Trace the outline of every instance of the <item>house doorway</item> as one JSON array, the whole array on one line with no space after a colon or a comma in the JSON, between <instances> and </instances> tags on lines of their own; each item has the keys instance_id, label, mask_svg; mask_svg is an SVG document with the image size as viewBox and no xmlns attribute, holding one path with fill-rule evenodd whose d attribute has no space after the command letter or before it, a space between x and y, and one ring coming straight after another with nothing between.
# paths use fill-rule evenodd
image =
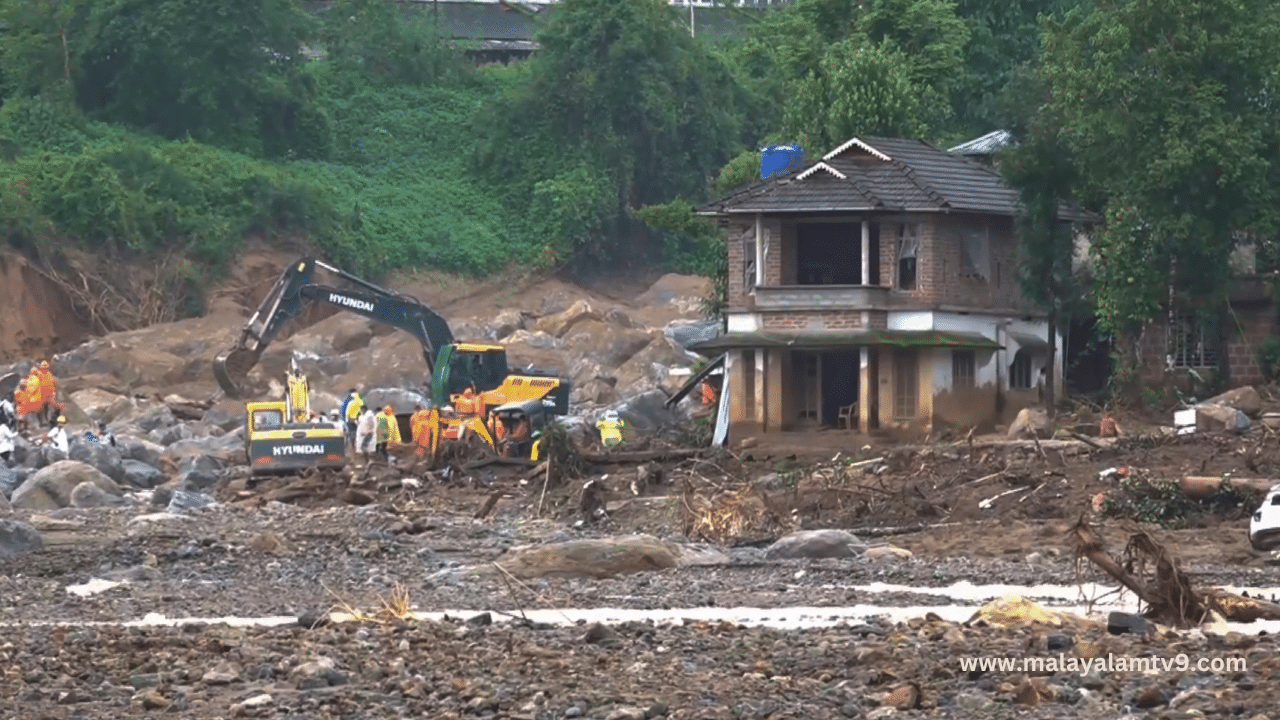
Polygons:
<instances>
[{"instance_id":1,"label":"house doorway","mask_svg":"<svg viewBox=\"0 0 1280 720\"><path fill-rule=\"evenodd\" d=\"M859 396L860 354L858 349L852 348L845 350L823 352L821 364L822 424L827 427L837 427L841 408L856 404ZM853 417L858 417L856 406L853 411Z\"/></svg>"},{"instance_id":2,"label":"house doorway","mask_svg":"<svg viewBox=\"0 0 1280 720\"><path fill-rule=\"evenodd\" d=\"M796 261L797 285L862 285L862 257L861 246L862 226L861 222L834 222L830 223L798 223L797 228ZM870 230L871 238L870 259L870 284L875 285L879 283L879 269L878 224L872 223Z\"/></svg>"}]
</instances>

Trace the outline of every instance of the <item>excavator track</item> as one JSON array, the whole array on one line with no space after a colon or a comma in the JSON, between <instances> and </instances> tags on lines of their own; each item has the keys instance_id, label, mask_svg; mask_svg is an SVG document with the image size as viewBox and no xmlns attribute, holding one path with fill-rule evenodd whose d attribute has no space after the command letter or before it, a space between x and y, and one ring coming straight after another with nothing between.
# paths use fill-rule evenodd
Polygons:
<instances>
[{"instance_id":1,"label":"excavator track","mask_svg":"<svg viewBox=\"0 0 1280 720\"><path fill-rule=\"evenodd\" d=\"M250 349L241 347L229 350L219 355L213 362L213 369L216 380L228 398L241 399L247 394L241 384L246 378L249 372L257 363L259 359L259 354Z\"/></svg>"}]
</instances>

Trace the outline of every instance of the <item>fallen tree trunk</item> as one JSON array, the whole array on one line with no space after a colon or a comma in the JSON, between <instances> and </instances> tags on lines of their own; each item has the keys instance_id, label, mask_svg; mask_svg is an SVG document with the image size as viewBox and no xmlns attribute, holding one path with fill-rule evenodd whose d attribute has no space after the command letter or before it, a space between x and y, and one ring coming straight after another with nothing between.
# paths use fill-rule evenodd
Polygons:
<instances>
[{"instance_id":1,"label":"fallen tree trunk","mask_svg":"<svg viewBox=\"0 0 1280 720\"><path fill-rule=\"evenodd\" d=\"M619 464L686 459L696 457L702 453L703 449L672 449L670 450L636 451L628 451L604 454L584 453L580 456L585 461L598 464Z\"/></svg>"},{"instance_id":2,"label":"fallen tree trunk","mask_svg":"<svg viewBox=\"0 0 1280 720\"><path fill-rule=\"evenodd\" d=\"M1078 556L1088 557L1092 562L1139 598L1146 607L1143 616L1164 624L1184 628L1203 623L1217 615L1228 621L1244 623L1280 619L1280 605L1215 589L1197 591L1166 549L1144 532L1131 535L1125 551L1126 559L1123 563L1112 557L1095 532L1082 516L1072 530ZM1146 576L1147 564L1154 562L1153 574Z\"/></svg>"},{"instance_id":3,"label":"fallen tree trunk","mask_svg":"<svg viewBox=\"0 0 1280 720\"><path fill-rule=\"evenodd\" d=\"M1182 491L1188 498L1204 500L1210 499L1220 491L1223 483L1229 481L1233 488L1263 496L1276 482L1272 480L1252 478L1231 478L1200 476L1187 476L1182 479L1181 486Z\"/></svg>"}]
</instances>

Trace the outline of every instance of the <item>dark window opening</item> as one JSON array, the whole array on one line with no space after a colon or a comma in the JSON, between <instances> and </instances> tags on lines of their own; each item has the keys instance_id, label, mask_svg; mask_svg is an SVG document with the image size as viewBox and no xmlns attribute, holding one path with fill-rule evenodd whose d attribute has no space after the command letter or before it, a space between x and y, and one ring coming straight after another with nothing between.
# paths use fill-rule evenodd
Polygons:
<instances>
[{"instance_id":1,"label":"dark window opening","mask_svg":"<svg viewBox=\"0 0 1280 720\"><path fill-rule=\"evenodd\" d=\"M1218 359L1211 340L1211 329L1208 323L1192 314L1177 314L1172 319L1169 326L1168 366L1172 368L1215 368L1218 364Z\"/></svg>"},{"instance_id":2,"label":"dark window opening","mask_svg":"<svg viewBox=\"0 0 1280 720\"><path fill-rule=\"evenodd\" d=\"M1019 350L1015 355L1014 359L1010 366L1009 385L1011 389L1030 389L1032 386L1032 366L1030 354L1024 350Z\"/></svg>"},{"instance_id":3,"label":"dark window opening","mask_svg":"<svg viewBox=\"0 0 1280 720\"><path fill-rule=\"evenodd\" d=\"M899 241L897 288L905 290L915 290L917 286L917 259L919 251L919 224L910 224L899 226Z\"/></svg>"},{"instance_id":4,"label":"dark window opening","mask_svg":"<svg viewBox=\"0 0 1280 720\"><path fill-rule=\"evenodd\" d=\"M797 227L796 264L798 285L862 285L862 223L800 223ZM871 246L875 247L878 233L874 224L871 229ZM873 262L871 284L878 282Z\"/></svg>"},{"instance_id":5,"label":"dark window opening","mask_svg":"<svg viewBox=\"0 0 1280 720\"><path fill-rule=\"evenodd\" d=\"M972 389L975 385L976 356L974 350L952 350L952 387L956 390Z\"/></svg>"}]
</instances>

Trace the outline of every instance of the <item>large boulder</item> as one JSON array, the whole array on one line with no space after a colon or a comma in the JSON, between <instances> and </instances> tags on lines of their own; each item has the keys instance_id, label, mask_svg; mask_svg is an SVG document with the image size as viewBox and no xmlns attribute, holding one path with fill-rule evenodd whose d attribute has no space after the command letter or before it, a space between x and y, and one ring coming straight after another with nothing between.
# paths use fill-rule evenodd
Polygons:
<instances>
[{"instance_id":1,"label":"large boulder","mask_svg":"<svg viewBox=\"0 0 1280 720\"><path fill-rule=\"evenodd\" d=\"M123 461L124 472L124 482L136 488L145 489L153 488L166 481L166 474L157 468L137 460L129 459Z\"/></svg>"},{"instance_id":2,"label":"large boulder","mask_svg":"<svg viewBox=\"0 0 1280 720\"><path fill-rule=\"evenodd\" d=\"M843 530L824 529L796 532L782 537L765 550L765 556L767 560L841 558L856 557L865 553L868 546L853 534Z\"/></svg>"},{"instance_id":3,"label":"large boulder","mask_svg":"<svg viewBox=\"0 0 1280 720\"><path fill-rule=\"evenodd\" d=\"M1050 438L1054 433L1054 426L1046 410L1040 407L1029 407L1021 409L1007 431L1007 438L1013 439Z\"/></svg>"},{"instance_id":4,"label":"large boulder","mask_svg":"<svg viewBox=\"0 0 1280 720\"><path fill-rule=\"evenodd\" d=\"M246 416L246 402L239 400L224 399L215 403L206 410L202 418L203 422L219 427L225 430L230 430L244 423Z\"/></svg>"},{"instance_id":5,"label":"large boulder","mask_svg":"<svg viewBox=\"0 0 1280 720\"><path fill-rule=\"evenodd\" d=\"M519 329L500 340L501 344L509 346L520 346L548 350L557 350L565 348L567 344L565 340L541 331L530 331L526 329Z\"/></svg>"},{"instance_id":6,"label":"large boulder","mask_svg":"<svg viewBox=\"0 0 1280 720\"><path fill-rule=\"evenodd\" d=\"M1249 429L1251 423L1247 415L1239 409L1223 405L1205 404L1199 404L1195 406L1196 413L1197 429L1201 431L1212 432L1220 431L1243 432Z\"/></svg>"},{"instance_id":7,"label":"large boulder","mask_svg":"<svg viewBox=\"0 0 1280 720\"><path fill-rule=\"evenodd\" d=\"M11 504L18 509L49 511L71 506L71 494L81 482L90 482L106 493L119 496L123 494L121 488L105 474L83 462L72 460L61 460L43 468L30 477L12 493Z\"/></svg>"},{"instance_id":8,"label":"large boulder","mask_svg":"<svg viewBox=\"0 0 1280 720\"><path fill-rule=\"evenodd\" d=\"M490 330L495 339L500 340L505 338L520 330L525 330L527 326L534 318L532 314L517 310L503 310L496 315L489 325Z\"/></svg>"},{"instance_id":9,"label":"large boulder","mask_svg":"<svg viewBox=\"0 0 1280 720\"><path fill-rule=\"evenodd\" d=\"M69 394L69 399L82 410L89 419L95 422L110 422L133 408L133 402L127 397L98 388L90 388Z\"/></svg>"},{"instance_id":10,"label":"large boulder","mask_svg":"<svg viewBox=\"0 0 1280 720\"><path fill-rule=\"evenodd\" d=\"M28 554L41 551L43 547L43 541L38 531L28 523L10 519L0 519L0 558L4 558Z\"/></svg>"},{"instance_id":11,"label":"large boulder","mask_svg":"<svg viewBox=\"0 0 1280 720\"><path fill-rule=\"evenodd\" d=\"M184 423L174 425L165 427L158 427L152 430L147 434L147 438L153 442L162 446L171 446L182 441L190 440L196 436L189 426Z\"/></svg>"},{"instance_id":12,"label":"large boulder","mask_svg":"<svg viewBox=\"0 0 1280 720\"><path fill-rule=\"evenodd\" d=\"M375 388L365 393L364 397L366 406L377 411L390 405L396 413L407 413L412 412L415 405L429 406L429 400L427 396L419 392L402 388Z\"/></svg>"},{"instance_id":13,"label":"large boulder","mask_svg":"<svg viewBox=\"0 0 1280 720\"><path fill-rule=\"evenodd\" d=\"M0 497L8 498L12 493L21 483L21 478L17 468L0 463Z\"/></svg>"},{"instance_id":14,"label":"large boulder","mask_svg":"<svg viewBox=\"0 0 1280 720\"><path fill-rule=\"evenodd\" d=\"M709 341L719 336L722 331L721 321L714 319L703 319L701 320L675 320L669 323L663 330L664 335L669 339L674 346L687 350L692 344Z\"/></svg>"},{"instance_id":15,"label":"large boulder","mask_svg":"<svg viewBox=\"0 0 1280 720\"><path fill-rule=\"evenodd\" d=\"M633 431L649 432L674 425L678 418L665 404L669 396L659 390L649 390L609 408L618 412L620 416ZM592 423L600 418L593 416Z\"/></svg>"},{"instance_id":16,"label":"large boulder","mask_svg":"<svg viewBox=\"0 0 1280 720\"><path fill-rule=\"evenodd\" d=\"M162 467L162 457L165 451L165 447L147 440L136 438L117 438L117 443L123 458L140 462L156 467Z\"/></svg>"},{"instance_id":17,"label":"large boulder","mask_svg":"<svg viewBox=\"0 0 1280 720\"><path fill-rule=\"evenodd\" d=\"M597 312L584 300L579 300L566 310L538 319L534 327L538 331L542 332L557 338L562 338L579 323L589 320L602 321L602 316Z\"/></svg>"},{"instance_id":18,"label":"large boulder","mask_svg":"<svg viewBox=\"0 0 1280 720\"><path fill-rule=\"evenodd\" d=\"M608 368L617 368L635 355L649 344L652 338L647 332L611 325L599 320L590 319L579 322L564 336L568 347L573 348L575 353L581 353Z\"/></svg>"},{"instance_id":19,"label":"large boulder","mask_svg":"<svg viewBox=\"0 0 1280 720\"><path fill-rule=\"evenodd\" d=\"M1204 401L1204 405L1224 406L1236 409L1242 412L1250 418L1257 418L1262 412L1262 400L1256 389L1251 386L1244 386L1230 390Z\"/></svg>"},{"instance_id":20,"label":"large boulder","mask_svg":"<svg viewBox=\"0 0 1280 720\"><path fill-rule=\"evenodd\" d=\"M69 444L69 459L87 463L105 474L117 483L123 481L125 474L122 457L118 448L77 435L71 438Z\"/></svg>"},{"instance_id":21,"label":"large boulder","mask_svg":"<svg viewBox=\"0 0 1280 720\"><path fill-rule=\"evenodd\" d=\"M122 496L109 494L90 481L79 483L73 490L70 497L70 507L85 509L110 506L120 504L123 500Z\"/></svg>"},{"instance_id":22,"label":"large boulder","mask_svg":"<svg viewBox=\"0 0 1280 720\"><path fill-rule=\"evenodd\" d=\"M601 579L639 572L669 569L678 565L682 555L679 547L649 535L636 535L602 539L589 539L514 549L498 563L505 571L518 578L533 578L547 576L575 576Z\"/></svg>"}]
</instances>

